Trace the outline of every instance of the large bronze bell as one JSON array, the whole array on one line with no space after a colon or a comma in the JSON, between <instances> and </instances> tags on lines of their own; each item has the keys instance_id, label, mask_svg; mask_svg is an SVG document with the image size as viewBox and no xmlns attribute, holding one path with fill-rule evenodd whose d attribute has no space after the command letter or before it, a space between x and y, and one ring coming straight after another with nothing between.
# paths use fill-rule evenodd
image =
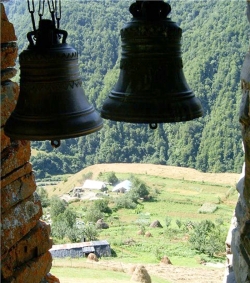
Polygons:
<instances>
[{"instance_id":1,"label":"large bronze bell","mask_svg":"<svg viewBox=\"0 0 250 283\"><path fill-rule=\"evenodd\" d=\"M135 123L149 123L153 129L158 123L186 121L201 117L203 113L201 104L190 89L184 76L181 54L181 42L182 31L180 27L167 16L171 10L170 5L162 1L137 1L130 6L130 11L133 16L132 20L121 29L122 51L120 65L120 73L118 81L116 85L104 103L101 112L101 116L106 119Z\"/></svg>"},{"instance_id":2,"label":"large bronze bell","mask_svg":"<svg viewBox=\"0 0 250 283\"><path fill-rule=\"evenodd\" d=\"M20 92L16 107L7 121L4 130L6 135L15 140L19 139L32 140L52 140L54 146L58 145L60 139L66 139L90 134L102 128L102 120L92 105L88 102L83 90L78 65L78 55L75 49L70 46L66 43L67 32L56 28L51 20L42 19L39 23L39 29L28 33L29 47L21 53L19 57L20 65Z\"/></svg>"}]
</instances>

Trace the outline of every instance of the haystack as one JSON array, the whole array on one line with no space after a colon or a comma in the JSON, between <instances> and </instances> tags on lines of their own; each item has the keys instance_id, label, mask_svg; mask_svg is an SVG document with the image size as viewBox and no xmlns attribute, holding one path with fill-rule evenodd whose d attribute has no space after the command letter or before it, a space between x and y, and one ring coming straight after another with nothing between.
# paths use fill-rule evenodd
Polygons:
<instances>
[{"instance_id":1,"label":"haystack","mask_svg":"<svg viewBox=\"0 0 250 283\"><path fill-rule=\"evenodd\" d=\"M94 261L98 262L98 258L97 257L94 253L90 253L87 258L88 261Z\"/></svg>"},{"instance_id":2,"label":"haystack","mask_svg":"<svg viewBox=\"0 0 250 283\"><path fill-rule=\"evenodd\" d=\"M146 237L152 237L152 236L151 232L147 231L145 234Z\"/></svg>"},{"instance_id":3,"label":"haystack","mask_svg":"<svg viewBox=\"0 0 250 283\"><path fill-rule=\"evenodd\" d=\"M168 264L172 265L171 261L170 260L167 256L163 256L160 262L160 263L164 264Z\"/></svg>"},{"instance_id":4,"label":"haystack","mask_svg":"<svg viewBox=\"0 0 250 283\"><path fill-rule=\"evenodd\" d=\"M155 228L160 227L158 228L163 228L163 227L159 221L157 220L155 220L155 221L151 223L150 227Z\"/></svg>"},{"instance_id":5,"label":"haystack","mask_svg":"<svg viewBox=\"0 0 250 283\"><path fill-rule=\"evenodd\" d=\"M147 283L151 283L151 278L146 269L143 265L137 265L133 273L130 281L135 282Z\"/></svg>"},{"instance_id":6,"label":"haystack","mask_svg":"<svg viewBox=\"0 0 250 283\"><path fill-rule=\"evenodd\" d=\"M137 235L144 235L145 232L143 230L139 230L137 233Z\"/></svg>"},{"instance_id":7,"label":"haystack","mask_svg":"<svg viewBox=\"0 0 250 283\"><path fill-rule=\"evenodd\" d=\"M132 275L134 272L136 268L136 265L133 265L129 267L127 273L128 271L128 274Z\"/></svg>"},{"instance_id":8,"label":"haystack","mask_svg":"<svg viewBox=\"0 0 250 283\"><path fill-rule=\"evenodd\" d=\"M96 228L99 229L108 229L109 227L109 225L102 220L104 219L99 219L96 223Z\"/></svg>"}]
</instances>

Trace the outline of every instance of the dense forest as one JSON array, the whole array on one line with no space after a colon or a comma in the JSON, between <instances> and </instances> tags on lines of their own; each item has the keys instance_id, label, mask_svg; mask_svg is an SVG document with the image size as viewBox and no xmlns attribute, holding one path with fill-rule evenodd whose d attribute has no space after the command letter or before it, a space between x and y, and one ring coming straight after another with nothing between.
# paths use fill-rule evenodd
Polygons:
<instances>
[{"instance_id":1,"label":"dense forest","mask_svg":"<svg viewBox=\"0 0 250 283\"><path fill-rule=\"evenodd\" d=\"M101 163L125 162L130 163L148 163L191 167L206 172L240 172L243 162L243 155L239 117L239 108L241 100L240 77L241 68L249 43L249 28L246 16L246 1L219 1L215 0L195 1L169 1L172 10L169 16L183 29L182 46L182 57L184 65L184 74L190 87L201 101L204 109L204 117L188 122L160 124L156 130L151 130L148 125L117 122L105 120L103 129L90 135L61 141L61 146L56 149L51 148L50 141L38 142L32 142L32 147L36 149L37 155L32 157L32 164L38 178L42 178L57 174L74 173L92 164ZM83 82L83 87L89 101L100 111L103 102L116 82L119 74L120 46L120 28L132 18L128 9L132 1L95 0L91 1L81 0L75 1L63 0L60 27L68 32L67 42L77 50L79 55L79 66ZM18 39L19 53L29 45L26 38L27 32L32 31L32 24L26 1L18 1L10 0L4 4L9 20L14 24ZM36 10L39 2L35 0ZM35 15L37 23L39 15Z\"/></svg>"}]
</instances>

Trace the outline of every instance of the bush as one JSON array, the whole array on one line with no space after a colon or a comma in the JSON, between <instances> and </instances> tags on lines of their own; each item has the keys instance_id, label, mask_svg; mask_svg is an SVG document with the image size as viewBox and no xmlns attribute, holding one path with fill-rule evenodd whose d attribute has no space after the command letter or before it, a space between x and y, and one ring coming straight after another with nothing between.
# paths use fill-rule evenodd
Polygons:
<instances>
[{"instance_id":1,"label":"bush","mask_svg":"<svg viewBox=\"0 0 250 283\"><path fill-rule=\"evenodd\" d=\"M100 211L101 212L110 214L108 213L112 213L112 211L108 205L109 204L109 200L107 199L97 199L99 200L95 200L94 203L94 208Z\"/></svg>"},{"instance_id":2,"label":"bush","mask_svg":"<svg viewBox=\"0 0 250 283\"><path fill-rule=\"evenodd\" d=\"M36 191L40 199L42 207L44 208L49 206L50 205L50 201L48 197L48 192L42 187L38 187Z\"/></svg>"},{"instance_id":3,"label":"bush","mask_svg":"<svg viewBox=\"0 0 250 283\"><path fill-rule=\"evenodd\" d=\"M83 230L84 237L87 241L91 241L96 240L98 235L98 231L96 227L92 224L88 224L87 226L86 224Z\"/></svg>"},{"instance_id":4,"label":"bush","mask_svg":"<svg viewBox=\"0 0 250 283\"><path fill-rule=\"evenodd\" d=\"M180 229L182 225L182 221L178 219L177 218L176 223L177 225L179 229Z\"/></svg>"},{"instance_id":5,"label":"bush","mask_svg":"<svg viewBox=\"0 0 250 283\"><path fill-rule=\"evenodd\" d=\"M165 219L165 223L166 227L169 227L171 224L172 219L171 218L167 216Z\"/></svg>"},{"instance_id":6,"label":"bush","mask_svg":"<svg viewBox=\"0 0 250 283\"><path fill-rule=\"evenodd\" d=\"M93 205L94 206L90 206L87 210L85 214L85 218L84 216L86 222L91 222L95 223L100 219L104 218L104 216L105 216L103 212L102 212L97 208Z\"/></svg>"},{"instance_id":7,"label":"bush","mask_svg":"<svg viewBox=\"0 0 250 283\"><path fill-rule=\"evenodd\" d=\"M116 185L119 181L114 172L109 172L108 174L107 172L106 179L107 182L113 184L111 185Z\"/></svg>"},{"instance_id":8,"label":"bush","mask_svg":"<svg viewBox=\"0 0 250 283\"><path fill-rule=\"evenodd\" d=\"M212 221L208 220L204 220L194 226L194 230L191 232L189 240L193 249L194 249L201 253L208 254L209 256L213 256L217 253L224 252L225 250L225 242L227 231L220 226L219 225L215 225Z\"/></svg>"},{"instance_id":9,"label":"bush","mask_svg":"<svg viewBox=\"0 0 250 283\"><path fill-rule=\"evenodd\" d=\"M63 200L61 199L57 196L53 196L50 201L50 215L53 222L55 218L59 216L57 215L64 213L65 209L66 211L67 203Z\"/></svg>"},{"instance_id":10,"label":"bush","mask_svg":"<svg viewBox=\"0 0 250 283\"><path fill-rule=\"evenodd\" d=\"M126 194L116 199L115 200L116 209L126 208L129 209L135 209L137 205L137 204L134 200L130 198L130 195Z\"/></svg>"}]
</instances>

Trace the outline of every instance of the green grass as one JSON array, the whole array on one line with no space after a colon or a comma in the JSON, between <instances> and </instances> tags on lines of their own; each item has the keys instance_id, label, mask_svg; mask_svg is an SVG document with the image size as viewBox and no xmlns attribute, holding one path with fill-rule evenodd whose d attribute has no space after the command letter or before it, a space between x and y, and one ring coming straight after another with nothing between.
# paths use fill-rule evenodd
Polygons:
<instances>
[{"instance_id":1,"label":"green grass","mask_svg":"<svg viewBox=\"0 0 250 283\"><path fill-rule=\"evenodd\" d=\"M144 174L139 174L135 175L148 186L153 197L153 201L140 201L140 213L134 209L121 209L115 212L110 216L106 216L105 220L108 224L110 228L105 230L100 230L98 239L107 239L116 255L112 260L135 263L159 263L160 257L164 255L168 256L175 265L190 266L200 266L200 259L205 255L201 255L192 250L189 243L189 231L184 229L184 224L189 221L195 222L199 222L203 220L220 221L226 232L229 227L237 199L237 190L228 185L221 185L204 182L186 181L187 180L166 178ZM158 219L164 228L152 228L147 225L144 228L153 235L149 238L137 234L140 229L139 223L143 220L149 224ZM84 212L91 202L86 201L69 204L77 213L78 217L83 217L84 222ZM216 205L217 209L210 213L198 213L204 203L210 203ZM114 199L121 196L110 191L110 207L114 209ZM131 174L115 174L121 181L130 178ZM166 228L166 218L171 218L171 225ZM225 256L220 258L210 258L211 261L225 260ZM178 227L176 220L181 221L182 227Z\"/></svg>"},{"instance_id":2,"label":"green grass","mask_svg":"<svg viewBox=\"0 0 250 283\"><path fill-rule=\"evenodd\" d=\"M99 268L95 265L86 267L79 265L79 259L72 259L67 261L73 267L65 266L52 266L50 272L58 278L60 278L60 283L73 282L86 283L109 282L115 282L126 283L130 281L132 274L126 273L122 270L122 264L120 265L121 267L117 269L117 271L105 269L106 268ZM157 283L171 283L165 279L159 277L154 275L150 275L152 282ZM78 265L78 267L74 267L74 265ZM64 261L63 259L59 261Z\"/></svg>"},{"instance_id":3,"label":"green grass","mask_svg":"<svg viewBox=\"0 0 250 283\"><path fill-rule=\"evenodd\" d=\"M51 272L52 274L56 274L56 276L61 279L59 280L66 279L72 279L79 280L84 278L84 282L88 282L86 281L90 279L93 280L102 280L104 277L107 281L108 279L109 278L114 278L119 282L125 282L129 280L131 275L121 272L106 270L102 270L99 272L93 272L93 269L84 267L52 267Z\"/></svg>"}]
</instances>

